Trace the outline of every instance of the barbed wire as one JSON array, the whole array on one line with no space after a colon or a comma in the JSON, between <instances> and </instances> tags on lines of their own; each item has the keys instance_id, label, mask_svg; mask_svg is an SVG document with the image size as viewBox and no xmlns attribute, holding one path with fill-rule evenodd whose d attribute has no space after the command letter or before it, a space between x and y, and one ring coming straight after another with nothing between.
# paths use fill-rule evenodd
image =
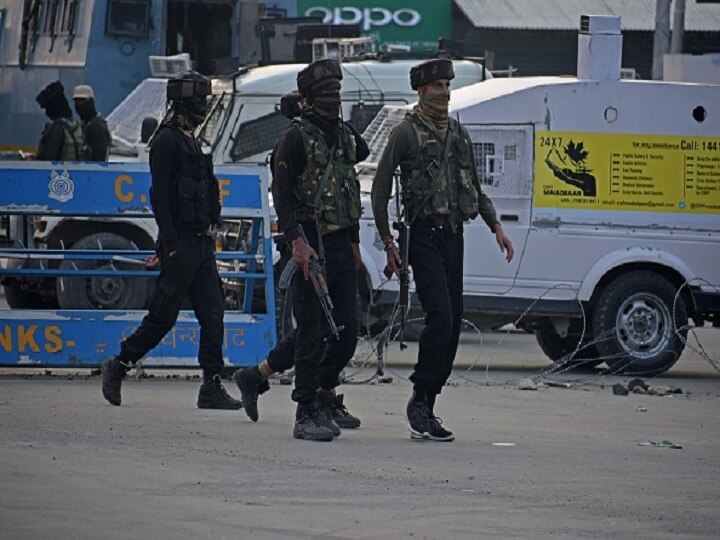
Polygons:
<instances>
[{"instance_id":1,"label":"barbed wire","mask_svg":"<svg viewBox=\"0 0 720 540\"><path fill-rule=\"evenodd\" d=\"M483 355L486 344L485 333L471 321L463 319L463 327L468 328L480 337L479 351L472 363L462 370L454 369L448 384L457 379L479 386L504 386L515 385L525 378L537 383L556 382L550 379L584 367L593 368L603 363L609 367L569 381L565 380L562 384L570 383L574 386L593 385L604 385L606 377L620 374L628 376L658 376L658 369L632 369L638 359L628 357L626 353L620 352L610 355L591 354L597 352L596 345L613 337L618 332L616 328L609 329L590 340L585 339L590 332L584 302L577 300L581 317L581 328L575 349L535 373L492 383L489 377L490 367L495 356L512 329L505 330L502 338L496 341L486 360ZM408 380L395 369L384 369L385 357L390 344L398 340L400 331L399 295L391 309L387 324L383 330L374 336L370 332L369 325L359 345L363 352L354 356L348 366L354 373L345 374L345 383L364 384L382 382L382 373L386 371L401 380ZM668 343L677 338L681 340L683 348L697 355L705 361L720 374L720 361L712 357L705 349L694 327L688 324L677 327L678 302L682 300L683 290L694 284L701 284L720 292L720 287L702 278L694 278L684 282L675 292L672 305L672 332L667 337ZM511 323L516 327L521 327L537 303L557 289L576 291L566 284L558 284L550 287L528 305L521 315ZM372 376L359 380L354 379L372 365L378 368ZM484 363L484 382L471 376ZM368 305L364 319L369 321L372 305ZM392 280L384 280L377 289L381 291ZM422 321L422 317L407 320L406 324ZM696 345L691 344L688 340L688 334L694 338ZM583 358L583 352L591 353L589 358Z\"/></svg>"}]
</instances>

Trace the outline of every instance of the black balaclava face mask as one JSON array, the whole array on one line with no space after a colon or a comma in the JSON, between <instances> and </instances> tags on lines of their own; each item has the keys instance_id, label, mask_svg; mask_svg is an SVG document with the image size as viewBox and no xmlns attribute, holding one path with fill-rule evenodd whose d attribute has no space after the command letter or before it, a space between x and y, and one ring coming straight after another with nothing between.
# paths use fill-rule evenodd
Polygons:
<instances>
[{"instance_id":1,"label":"black balaclava face mask","mask_svg":"<svg viewBox=\"0 0 720 540\"><path fill-rule=\"evenodd\" d=\"M188 125L182 127L189 127L192 131L203 122L208 112L208 102L206 97L193 97L180 100L174 100L171 108L183 118Z\"/></svg>"},{"instance_id":2,"label":"black balaclava face mask","mask_svg":"<svg viewBox=\"0 0 720 540\"><path fill-rule=\"evenodd\" d=\"M338 119L340 115L341 98L339 92L327 92L313 96L312 103L313 108L318 115L325 120L334 121Z\"/></svg>"},{"instance_id":3,"label":"black balaclava face mask","mask_svg":"<svg viewBox=\"0 0 720 540\"><path fill-rule=\"evenodd\" d=\"M45 105L45 114L52 120L56 120L60 118L72 118L72 112L66 97L62 94L57 94Z\"/></svg>"},{"instance_id":4,"label":"black balaclava face mask","mask_svg":"<svg viewBox=\"0 0 720 540\"><path fill-rule=\"evenodd\" d=\"M324 120L334 122L339 118L340 114L341 101L340 88L340 79L329 77L316 83L313 87L308 100L316 114Z\"/></svg>"},{"instance_id":5,"label":"black balaclava face mask","mask_svg":"<svg viewBox=\"0 0 720 540\"><path fill-rule=\"evenodd\" d=\"M87 99L79 99L75 100L75 109L78 114L83 121L88 121L93 118L97 115L97 111L94 103L94 99L91 98Z\"/></svg>"}]
</instances>

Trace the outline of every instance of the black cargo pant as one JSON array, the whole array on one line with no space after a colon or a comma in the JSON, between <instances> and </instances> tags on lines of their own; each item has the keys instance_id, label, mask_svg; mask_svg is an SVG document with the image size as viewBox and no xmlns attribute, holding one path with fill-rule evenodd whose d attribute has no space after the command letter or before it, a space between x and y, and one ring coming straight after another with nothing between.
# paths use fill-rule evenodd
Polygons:
<instances>
[{"instance_id":1,"label":"black cargo pant","mask_svg":"<svg viewBox=\"0 0 720 540\"><path fill-rule=\"evenodd\" d=\"M269 352L267 360L269 367L276 373L280 373L292 368L295 364L295 351L297 339L297 330L295 329L288 334L280 341L276 345L274 349Z\"/></svg>"},{"instance_id":2,"label":"black cargo pant","mask_svg":"<svg viewBox=\"0 0 720 540\"><path fill-rule=\"evenodd\" d=\"M344 327L337 341L331 334L319 301L311 281L306 281L302 271L298 270L292 279L293 308L298 327L295 349L295 386L291 398L298 403L307 403L315 400L317 388L331 390L339 385L339 375L354 354L357 342L357 276L348 229L323 235L326 278L334 309L333 313L336 324ZM304 229L311 246L318 252L317 235L314 226L306 225Z\"/></svg>"},{"instance_id":3,"label":"black cargo pant","mask_svg":"<svg viewBox=\"0 0 720 540\"><path fill-rule=\"evenodd\" d=\"M161 256L161 268L149 306L149 311L133 334L122 341L118 361L135 363L159 343L176 322L184 298L188 296L200 326L198 360L206 380L221 372L224 366L222 351L224 332L224 303L221 284L214 256L214 240L206 234L180 236L178 251L169 260L166 254Z\"/></svg>"},{"instance_id":4,"label":"black cargo pant","mask_svg":"<svg viewBox=\"0 0 720 540\"><path fill-rule=\"evenodd\" d=\"M458 225L455 234L448 225L436 227L426 220L417 220L412 224L410 233L409 262L412 268L417 294L426 314L425 325L420 337L418 359L410 378L416 392L425 392L429 395L438 395L450 375L458 346L463 310L463 261L464 249L462 224Z\"/></svg>"},{"instance_id":5,"label":"black cargo pant","mask_svg":"<svg viewBox=\"0 0 720 540\"><path fill-rule=\"evenodd\" d=\"M295 364L295 351L297 336L297 329L293 329L292 331L286 334L282 340L278 341L274 349L269 352L267 362L270 368L276 373L280 373L292 368ZM280 261L282 271L288 263L292 264L292 248L288 242L281 242L278 246L278 250L280 254ZM290 294L292 302L292 295L289 283L288 289L284 294ZM283 298L283 310L285 305Z\"/></svg>"}]
</instances>

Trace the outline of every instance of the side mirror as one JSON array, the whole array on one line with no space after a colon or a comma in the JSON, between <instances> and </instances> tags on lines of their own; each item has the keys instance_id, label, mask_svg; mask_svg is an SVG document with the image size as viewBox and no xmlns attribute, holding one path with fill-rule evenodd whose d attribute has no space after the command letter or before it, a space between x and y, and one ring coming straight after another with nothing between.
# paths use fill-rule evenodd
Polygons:
<instances>
[{"instance_id":1,"label":"side mirror","mask_svg":"<svg viewBox=\"0 0 720 540\"><path fill-rule=\"evenodd\" d=\"M147 143L150 139L152 135L158 127L158 120L153 117L147 117L143 119L141 129L141 143Z\"/></svg>"}]
</instances>

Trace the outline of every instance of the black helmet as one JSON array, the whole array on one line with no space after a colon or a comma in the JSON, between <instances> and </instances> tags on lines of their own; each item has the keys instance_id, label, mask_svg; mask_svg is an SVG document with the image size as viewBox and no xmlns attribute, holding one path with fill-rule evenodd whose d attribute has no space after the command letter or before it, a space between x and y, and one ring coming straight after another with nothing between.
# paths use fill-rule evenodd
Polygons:
<instances>
[{"instance_id":1,"label":"black helmet","mask_svg":"<svg viewBox=\"0 0 720 540\"><path fill-rule=\"evenodd\" d=\"M201 124L207 115L208 109L207 97L211 95L211 81L206 77L199 73L192 71L183 74L167 81L167 98L171 103L171 109L180 114L186 119L193 129Z\"/></svg>"},{"instance_id":2,"label":"black helmet","mask_svg":"<svg viewBox=\"0 0 720 540\"><path fill-rule=\"evenodd\" d=\"M211 94L211 81L206 77L199 73L194 71L190 71L182 74L175 78L168 80L166 94L168 100L182 100L192 98L205 98Z\"/></svg>"},{"instance_id":3,"label":"black helmet","mask_svg":"<svg viewBox=\"0 0 720 540\"><path fill-rule=\"evenodd\" d=\"M343 77L341 68L338 62L332 59L321 59L313 62L299 72L297 76L297 83L298 91L304 96L312 95L312 90L322 81L336 83L337 88L334 90L339 90L340 86L339 82ZM322 84L318 86L328 87L328 84ZM335 87L335 83L329 86Z\"/></svg>"},{"instance_id":4,"label":"black helmet","mask_svg":"<svg viewBox=\"0 0 720 540\"><path fill-rule=\"evenodd\" d=\"M440 79L446 79L450 80L455 78L452 61L445 58L441 58L427 61L412 67L410 71L410 80L412 89L416 90L421 86Z\"/></svg>"}]
</instances>

